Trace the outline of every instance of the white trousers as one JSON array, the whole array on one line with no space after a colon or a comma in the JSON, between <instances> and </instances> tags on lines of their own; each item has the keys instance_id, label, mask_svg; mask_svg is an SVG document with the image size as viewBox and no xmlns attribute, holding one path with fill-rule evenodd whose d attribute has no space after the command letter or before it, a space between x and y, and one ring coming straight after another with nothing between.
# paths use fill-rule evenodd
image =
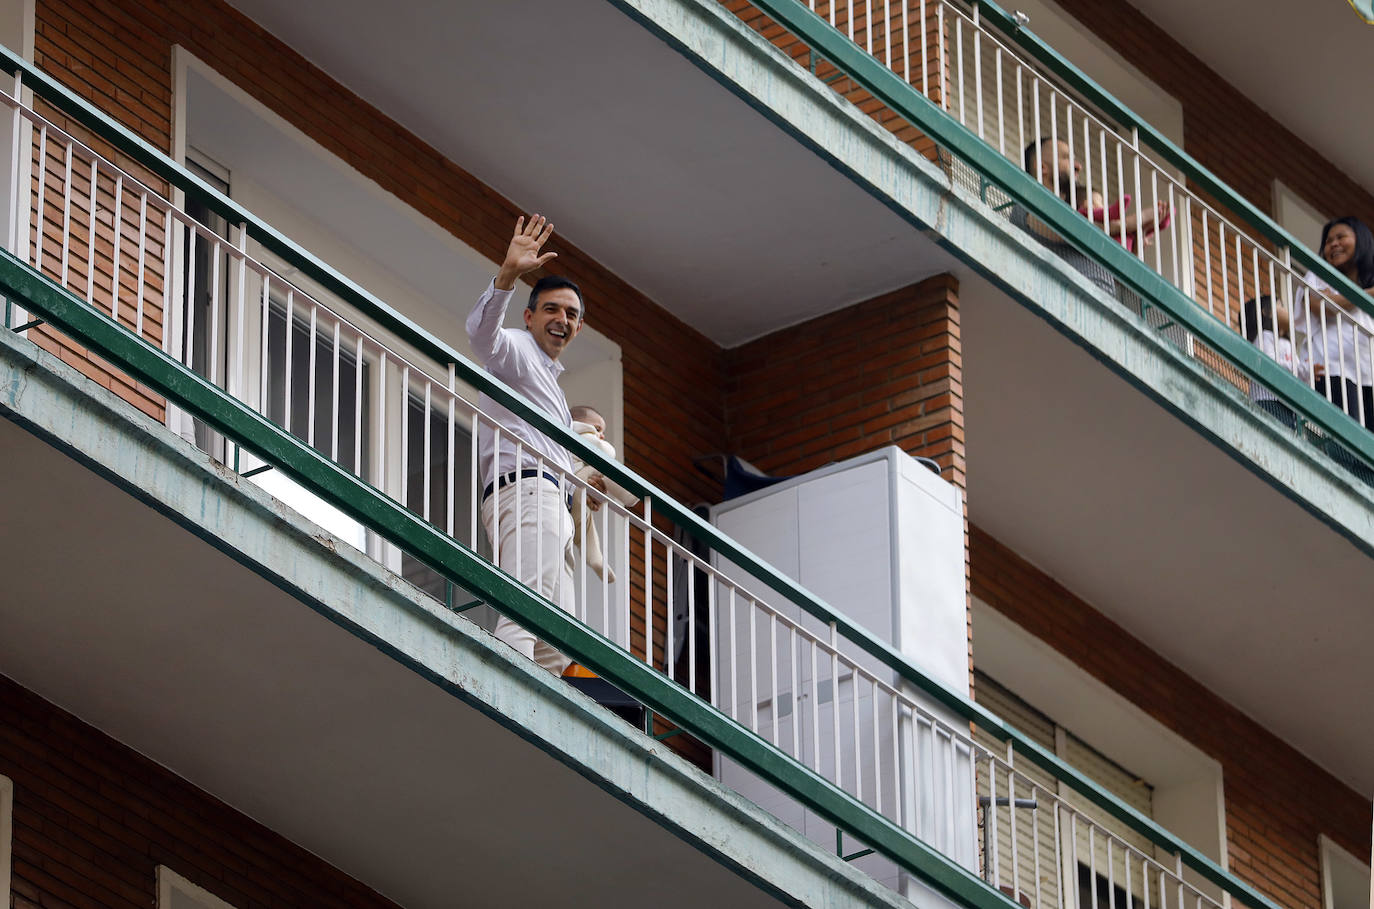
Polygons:
<instances>
[{"instance_id":1,"label":"white trousers","mask_svg":"<svg viewBox=\"0 0 1374 909\"><path fill-rule=\"evenodd\" d=\"M523 477L495 491L481 503L481 516L484 527L498 555L497 562L501 568L569 613L575 615L575 584L570 569L574 527L565 496L549 479L541 477ZM555 675L561 675L571 660L518 624L502 615L498 619L494 632L495 636Z\"/></svg>"}]
</instances>

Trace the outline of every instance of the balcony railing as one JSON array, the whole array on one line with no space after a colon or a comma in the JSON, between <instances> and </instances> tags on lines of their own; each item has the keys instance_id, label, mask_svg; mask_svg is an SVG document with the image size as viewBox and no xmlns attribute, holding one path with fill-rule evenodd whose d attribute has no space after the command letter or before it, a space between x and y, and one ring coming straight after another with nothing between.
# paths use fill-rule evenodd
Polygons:
<instances>
[{"instance_id":1,"label":"balcony railing","mask_svg":"<svg viewBox=\"0 0 1374 909\"><path fill-rule=\"evenodd\" d=\"M1277 420L1302 441L1374 484L1374 436L1364 430L1366 401L1353 400L1353 419L1339 410L1342 382L1322 381L1314 363L1361 386L1374 385L1374 300L1034 35L1023 20L990 2L937 0L721 0L771 42L948 170L952 181L978 196L1002 217L1015 217L1018 207L1043 222L1068 245L1101 266L1096 283L1219 379L1238 390L1236 398ZM1289 308L1294 357L1281 365L1245 340L1267 330L1280 337L1278 306L1261 318L1246 303L1267 296ZM1038 174L1060 142L1082 177L1042 187ZM1318 290L1309 273L1330 287Z\"/></svg>"},{"instance_id":2,"label":"balcony railing","mask_svg":"<svg viewBox=\"0 0 1374 909\"><path fill-rule=\"evenodd\" d=\"M1086 864L1154 907L1217 905L1212 888L1245 905L1275 909L1264 897L973 702L935 683L897 652L755 557L633 472L606 458L461 356L26 62L0 48L0 60L16 79L0 99L12 112L14 160L7 251L0 255L7 329L27 330L43 319L202 422L197 440L245 476L273 469L445 580L454 609L485 601L830 822L859 846L873 849L962 904L1008 906L1006 892L1037 907L1067 906L1078 891L1078 867ZM566 487L604 502L595 519L622 576L613 583L576 564L577 611L571 616L479 555L477 430L500 427L473 402L473 387L490 395L642 500L642 508L626 509L548 463ZM673 625L655 626L678 608L673 575L707 579L705 601L687 584L688 628L703 614L713 643L729 637L730 648L710 647L702 670L689 637L687 669L673 670ZM978 875L945 855L959 818L975 815L974 787L953 784L962 777L983 781L988 846ZM1154 856L1127 845L1027 773L1048 774L1158 846ZM753 708L738 710L742 685L757 706L761 690L790 697L793 721L787 734ZM659 527L664 518L707 544L717 559L699 558ZM996 755L971 740L968 721L1007 743ZM1185 868L1205 889L1184 881Z\"/></svg>"}]
</instances>

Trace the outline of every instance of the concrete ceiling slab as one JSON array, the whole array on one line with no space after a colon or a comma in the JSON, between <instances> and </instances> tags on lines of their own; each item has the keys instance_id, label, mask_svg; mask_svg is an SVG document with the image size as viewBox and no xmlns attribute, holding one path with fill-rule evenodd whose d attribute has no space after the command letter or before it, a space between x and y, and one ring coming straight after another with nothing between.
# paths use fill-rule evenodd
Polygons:
<instances>
[{"instance_id":1,"label":"concrete ceiling slab","mask_svg":"<svg viewBox=\"0 0 1374 909\"><path fill-rule=\"evenodd\" d=\"M444 4L407 0L382 8L365 0L340 0L302 5L259 0L231 0L237 8L354 91L518 205L550 216L560 233L652 299L726 347L913 282L953 266L949 257L851 181L605 0L515 0L499 3Z\"/></svg>"}]
</instances>

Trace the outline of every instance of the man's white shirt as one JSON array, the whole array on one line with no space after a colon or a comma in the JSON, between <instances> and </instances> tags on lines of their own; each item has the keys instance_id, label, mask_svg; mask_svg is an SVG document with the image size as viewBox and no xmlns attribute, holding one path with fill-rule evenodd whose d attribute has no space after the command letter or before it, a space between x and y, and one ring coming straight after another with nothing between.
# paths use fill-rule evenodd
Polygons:
<instances>
[{"instance_id":1,"label":"man's white shirt","mask_svg":"<svg viewBox=\"0 0 1374 909\"><path fill-rule=\"evenodd\" d=\"M571 415L558 379L565 368L545 353L528 330L511 330L502 325L513 291L496 290L493 279L466 320L465 327L475 355L488 371L545 412L555 421L571 427ZM500 425L500 451L497 455L495 434L485 423L479 424L478 443L483 489L497 477L519 469L538 467L541 456L547 466L571 473L572 459L563 447L535 429L522 418L483 393L479 399L479 408ZM517 442L522 448L518 464L516 456ZM497 469L492 468L495 453Z\"/></svg>"}]
</instances>

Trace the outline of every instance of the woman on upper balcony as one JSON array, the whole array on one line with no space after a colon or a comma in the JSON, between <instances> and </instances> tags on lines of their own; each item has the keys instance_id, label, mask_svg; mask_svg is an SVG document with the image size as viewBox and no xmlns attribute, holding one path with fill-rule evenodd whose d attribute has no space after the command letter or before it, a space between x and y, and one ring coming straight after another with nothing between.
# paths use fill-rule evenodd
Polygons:
<instances>
[{"instance_id":1,"label":"woman on upper balcony","mask_svg":"<svg viewBox=\"0 0 1374 909\"><path fill-rule=\"evenodd\" d=\"M1374 346L1374 317L1370 300L1353 301L1337 293L1312 271L1308 271L1295 299L1296 343L1299 358L1308 367L1316 390L1369 429L1374 430L1374 370L1371 366L1371 350ZM1374 235L1362 221L1353 217L1341 217L1324 225L1319 254L1331 265L1368 293L1374 293Z\"/></svg>"}]
</instances>

